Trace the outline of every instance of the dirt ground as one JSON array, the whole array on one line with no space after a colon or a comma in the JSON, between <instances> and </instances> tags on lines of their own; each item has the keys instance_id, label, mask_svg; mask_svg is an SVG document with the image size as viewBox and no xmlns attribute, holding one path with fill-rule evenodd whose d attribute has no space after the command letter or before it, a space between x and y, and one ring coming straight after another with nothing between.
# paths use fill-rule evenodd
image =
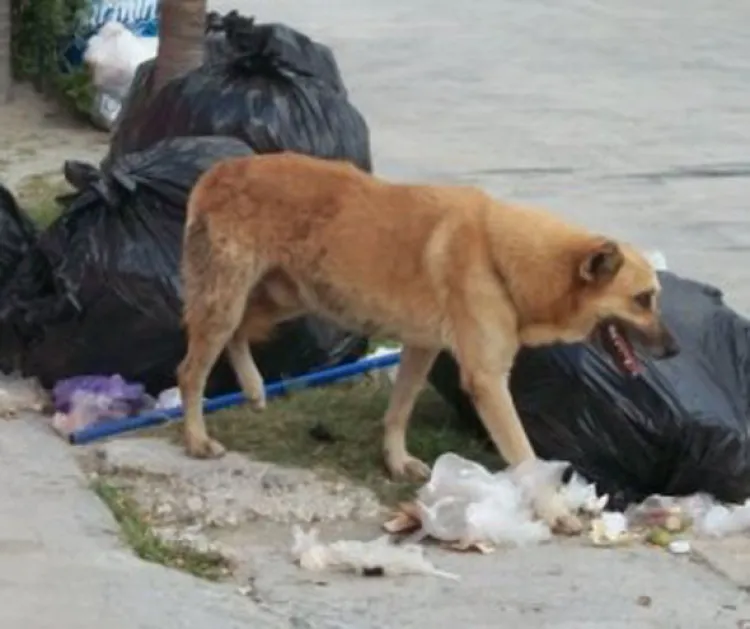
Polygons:
<instances>
[{"instance_id":1,"label":"dirt ground","mask_svg":"<svg viewBox=\"0 0 750 629\"><path fill-rule=\"evenodd\" d=\"M65 160L79 160L97 163L105 154L109 134L96 130L84 121L78 121L52 101L43 99L28 86L22 85L15 88L13 101L0 109L0 128L2 132L2 142L0 146L0 183L16 192L23 190L32 202L48 193L49 188L58 185L63 180L62 169Z\"/></svg>"}]
</instances>

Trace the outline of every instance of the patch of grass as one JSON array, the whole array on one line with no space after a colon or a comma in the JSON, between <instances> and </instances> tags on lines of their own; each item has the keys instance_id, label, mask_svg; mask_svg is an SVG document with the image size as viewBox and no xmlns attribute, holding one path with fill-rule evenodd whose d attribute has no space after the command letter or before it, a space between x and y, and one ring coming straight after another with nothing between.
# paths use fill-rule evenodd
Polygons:
<instances>
[{"instance_id":1,"label":"patch of grass","mask_svg":"<svg viewBox=\"0 0 750 629\"><path fill-rule=\"evenodd\" d=\"M26 211L37 226L43 228L49 225L60 213L60 208L54 199L59 195L69 193L72 189L58 172L32 175L23 179L16 187L16 196L20 206Z\"/></svg>"},{"instance_id":2,"label":"patch of grass","mask_svg":"<svg viewBox=\"0 0 750 629\"><path fill-rule=\"evenodd\" d=\"M387 406L389 387L377 379L365 377L353 382L297 392L286 398L270 400L266 410L256 414L244 405L211 414L207 418L211 434L232 450L249 453L255 459L331 472L347 477L370 488L387 504L393 505L399 500L413 496L416 485L406 482L392 482L385 471L382 456L382 417ZM442 453L452 451L486 465L491 469L500 466L500 460L483 440L471 436L466 428L459 428L459 420L433 389L427 386L418 400L408 431L408 446L412 454L431 464ZM182 423L176 423L161 429L176 440L181 438Z\"/></svg>"},{"instance_id":3,"label":"patch of grass","mask_svg":"<svg viewBox=\"0 0 750 629\"><path fill-rule=\"evenodd\" d=\"M93 482L93 489L112 512L121 529L124 540L141 559L181 570L207 580L218 581L230 573L230 562L219 553L198 551L185 544L167 542L161 539L154 533L133 499L126 490L100 478Z\"/></svg>"}]
</instances>

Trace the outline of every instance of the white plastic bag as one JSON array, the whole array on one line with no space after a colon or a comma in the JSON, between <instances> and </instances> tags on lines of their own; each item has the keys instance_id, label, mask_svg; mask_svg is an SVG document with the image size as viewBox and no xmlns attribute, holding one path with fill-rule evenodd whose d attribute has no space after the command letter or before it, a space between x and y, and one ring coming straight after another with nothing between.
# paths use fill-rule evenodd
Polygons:
<instances>
[{"instance_id":1,"label":"white plastic bag","mask_svg":"<svg viewBox=\"0 0 750 629\"><path fill-rule=\"evenodd\" d=\"M167 409L180 407L182 403L180 391L178 387L174 387L161 391L157 399L155 407L157 409Z\"/></svg>"},{"instance_id":2,"label":"white plastic bag","mask_svg":"<svg viewBox=\"0 0 750 629\"><path fill-rule=\"evenodd\" d=\"M392 545L386 535L371 541L342 540L327 544L319 541L317 530L304 531L296 525L293 530L292 557L304 569L316 572L330 570L355 573L366 576L430 575L456 580L456 575L439 570L424 557L424 548L414 544Z\"/></svg>"},{"instance_id":3,"label":"white plastic bag","mask_svg":"<svg viewBox=\"0 0 750 629\"><path fill-rule=\"evenodd\" d=\"M440 456L434 464L430 480L418 491L417 504L423 534L445 542L458 542L465 545L484 543L500 544L507 543L520 545L548 540L552 536L549 528L542 522L534 519L530 506L523 489L509 472L491 473L479 464L452 453L447 453Z\"/></svg>"},{"instance_id":4,"label":"white plastic bag","mask_svg":"<svg viewBox=\"0 0 750 629\"><path fill-rule=\"evenodd\" d=\"M158 39L154 37L139 37L118 21L109 21L104 24L96 34L89 39L84 55L84 62L92 69L92 82L100 93L105 94L118 101L122 101L127 94L139 65L143 62L155 57L157 52Z\"/></svg>"}]
</instances>

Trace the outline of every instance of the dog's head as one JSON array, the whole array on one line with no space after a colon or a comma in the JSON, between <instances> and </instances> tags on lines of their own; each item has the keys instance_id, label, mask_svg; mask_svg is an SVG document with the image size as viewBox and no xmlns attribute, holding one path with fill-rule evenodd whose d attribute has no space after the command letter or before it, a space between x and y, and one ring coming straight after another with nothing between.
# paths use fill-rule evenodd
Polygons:
<instances>
[{"instance_id":1,"label":"dog's head","mask_svg":"<svg viewBox=\"0 0 750 629\"><path fill-rule=\"evenodd\" d=\"M637 373L639 366L632 345L638 345L655 358L666 358L676 355L679 351L676 342L661 320L659 304L661 288L656 271L646 258L633 247L602 238L595 238L580 251L575 262L576 281L578 288L577 320L583 323L587 329L587 337L610 355L620 369L628 373Z\"/></svg>"}]
</instances>

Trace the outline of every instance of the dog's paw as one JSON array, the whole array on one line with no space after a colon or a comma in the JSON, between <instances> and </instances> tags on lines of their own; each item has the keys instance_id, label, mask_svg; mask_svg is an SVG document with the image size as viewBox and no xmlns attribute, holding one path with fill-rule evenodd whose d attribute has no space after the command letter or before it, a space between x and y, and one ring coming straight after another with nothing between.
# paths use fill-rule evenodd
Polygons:
<instances>
[{"instance_id":1,"label":"dog's paw","mask_svg":"<svg viewBox=\"0 0 750 629\"><path fill-rule=\"evenodd\" d=\"M386 464L391 477L398 480L422 481L426 480L430 477L431 471L430 466L414 456L409 455L405 455L400 457L390 457L386 456Z\"/></svg>"},{"instance_id":2,"label":"dog's paw","mask_svg":"<svg viewBox=\"0 0 750 629\"><path fill-rule=\"evenodd\" d=\"M207 436L197 437L187 436L185 442L185 448L188 455L193 458L204 459L214 459L222 457L226 451L225 447L218 441Z\"/></svg>"},{"instance_id":3,"label":"dog's paw","mask_svg":"<svg viewBox=\"0 0 750 629\"><path fill-rule=\"evenodd\" d=\"M258 395L248 396L247 402L251 409L256 412L262 412L266 407L267 403L265 394L262 393Z\"/></svg>"}]
</instances>

